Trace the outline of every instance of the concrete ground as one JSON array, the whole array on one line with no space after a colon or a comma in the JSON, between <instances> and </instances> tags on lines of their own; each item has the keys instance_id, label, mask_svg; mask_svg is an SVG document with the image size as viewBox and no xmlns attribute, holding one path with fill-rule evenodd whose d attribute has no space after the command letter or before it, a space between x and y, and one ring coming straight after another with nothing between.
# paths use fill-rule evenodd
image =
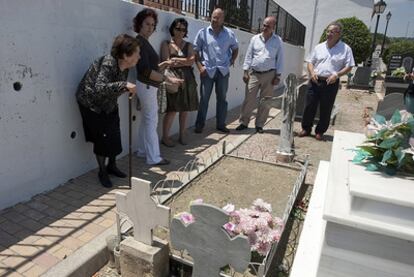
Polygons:
<instances>
[{"instance_id":1,"label":"concrete ground","mask_svg":"<svg viewBox=\"0 0 414 277\"><path fill-rule=\"evenodd\" d=\"M100 186L97 177L97 169L84 174L51 191L35 196L31 200L0 211L0 276L39 276L46 273L47 276L63 276L58 274L67 273L82 267L82 260L92 261L77 276L91 275L91 270L98 270L105 262L105 258L96 254L101 251L107 234L114 232L115 214L115 192L127 190L128 180L112 177L115 186L112 190ZM188 132L188 146L178 144L173 148L161 147L161 151L166 158L172 161L168 166L152 167L145 164L143 159L133 156L133 176L145 179L154 183L174 174L189 161L198 156L209 155L225 140L235 145L243 143L240 151L249 151L255 155L266 154L266 159L272 160L275 156L279 134L280 118L276 109L272 109L264 134L254 134L254 128L241 132L233 131L238 124L237 119L239 108L229 112L229 118L231 133L227 135L215 132L215 119L209 120L203 134L195 134L191 128ZM376 110L377 96L363 91L350 91L343 88L338 95L337 102L341 108L336 123L326 134L327 141L317 141L312 137L294 139L298 155L311 153L311 167L306 182L312 185L315 172L320 159L329 160L333 131L337 129L362 132L364 126L362 117L364 108L369 106ZM123 157L119 162L119 167L126 172L128 168L128 157ZM295 130L300 132L300 123L295 123Z\"/></svg>"}]
</instances>

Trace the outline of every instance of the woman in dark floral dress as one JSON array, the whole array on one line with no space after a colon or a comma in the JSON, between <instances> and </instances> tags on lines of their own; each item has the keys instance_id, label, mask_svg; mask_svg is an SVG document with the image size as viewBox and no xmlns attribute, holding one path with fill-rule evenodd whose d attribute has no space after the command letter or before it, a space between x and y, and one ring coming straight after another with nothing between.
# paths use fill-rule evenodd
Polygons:
<instances>
[{"instance_id":1,"label":"woman in dark floral dress","mask_svg":"<svg viewBox=\"0 0 414 277\"><path fill-rule=\"evenodd\" d=\"M196 111L198 108L198 102L197 85L193 71L192 65L194 65L195 55L191 44L183 39L187 37L188 27L188 22L183 18L177 18L172 23L169 29L171 36L171 40L163 42L161 46L161 61L170 61L170 70L174 71L176 75L181 77L185 81L180 85L177 93L167 93L167 112L164 118L163 125L163 132L162 143L167 146L172 147L174 144L169 137L169 132L173 122L176 113L179 112L179 142L184 145L186 145L185 135L187 115L189 111Z\"/></svg>"},{"instance_id":2,"label":"woman in dark floral dress","mask_svg":"<svg viewBox=\"0 0 414 277\"><path fill-rule=\"evenodd\" d=\"M116 37L112 46L111 54L98 58L88 69L78 87L76 95L82 117L85 136L86 141L92 142L94 146L93 150L95 154L99 167L99 171L98 176L101 184L105 187L112 187L112 183L107 174L112 174L118 177L125 178L126 174L120 171L116 165L116 156L122 152L122 148L120 132L120 123L117 100L119 96L126 92L133 94L136 90L135 84L127 82L128 68L134 67L140 58L140 53L139 42L134 38L128 35L124 34ZM106 167L106 160L107 156L109 161Z\"/></svg>"}]
</instances>

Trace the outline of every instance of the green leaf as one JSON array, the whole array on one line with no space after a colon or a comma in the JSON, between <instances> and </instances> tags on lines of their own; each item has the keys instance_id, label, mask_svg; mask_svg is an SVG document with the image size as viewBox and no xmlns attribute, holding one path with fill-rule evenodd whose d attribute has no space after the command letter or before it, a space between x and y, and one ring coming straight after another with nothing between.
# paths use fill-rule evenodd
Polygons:
<instances>
[{"instance_id":1,"label":"green leaf","mask_svg":"<svg viewBox=\"0 0 414 277\"><path fill-rule=\"evenodd\" d=\"M397 145L398 144L400 140L396 137L394 137L387 139L383 140L379 146L380 147L386 149L390 149Z\"/></svg>"},{"instance_id":2,"label":"green leaf","mask_svg":"<svg viewBox=\"0 0 414 277\"><path fill-rule=\"evenodd\" d=\"M362 151L357 151L355 156L354 157L352 161L354 163L360 163L364 160L366 159L367 155Z\"/></svg>"},{"instance_id":3,"label":"green leaf","mask_svg":"<svg viewBox=\"0 0 414 277\"><path fill-rule=\"evenodd\" d=\"M384 116L377 114L376 115L375 113L374 118L377 122L381 124L385 124L386 122L386 120Z\"/></svg>"},{"instance_id":4,"label":"green leaf","mask_svg":"<svg viewBox=\"0 0 414 277\"><path fill-rule=\"evenodd\" d=\"M391 150L387 150L384 154L381 162L384 163L385 163L392 157L393 151Z\"/></svg>"},{"instance_id":5,"label":"green leaf","mask_svg":"<svg viewBox=\"0 0 414 277\"><path fill-rule=\"evenodd\" d=\"M379 168L376 164L372 163L371 163L367 165L366 169L369 171L378 171L379 169Z\"/></svg>"},{"instance_id":6,"label":"green leaf","mask_svg":"<svg viewBox=\"0 0 414 277\"><path fill-rule=\"evenodd\" d=\"M398 109L396 109L392 116L391 121L394 124L401 123L401 115Z\"/></svg>"},{"instance_id":7,"label":"green leaf","mask_svg":"<svg viewBox=\"0 0 414 277\"><path fill-rule=\"evenodd\" d=\"M357 146L371 156L378 157L383 155L383 151L382 149L377 147L378 146L367 146L361 145L363 146Z\"/></svg>"},{"instance_id":8,"label":"green leaf","mask_svg":"<svg viewBox=\"0 0 414 277\"><path fill-rule=\"evenodd\" d=\"M404 165L404 162L405 154L406 153L402 152L402 148L401 147L399 148L398 149L394 151L394 153L397 158L398 163L398 167L400 167Z\"/></svg>"}]
</instances>

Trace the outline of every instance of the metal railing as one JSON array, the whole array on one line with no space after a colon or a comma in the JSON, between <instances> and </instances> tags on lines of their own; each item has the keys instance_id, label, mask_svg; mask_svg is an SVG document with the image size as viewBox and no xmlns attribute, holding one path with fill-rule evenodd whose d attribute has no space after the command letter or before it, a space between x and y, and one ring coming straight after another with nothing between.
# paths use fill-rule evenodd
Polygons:
<instances>
[{"instance_id":1,"label":"metal railing","mask_svg":"<svg viewBox=\"0 0 414 277\"><path fill-rule=\"evenodd\" d=\"M223 9L226 13L225 20L226 25L254 33L260 33L263 19L269 16L275 16L277 20L276 29L276 33L285 41L291 44L303 46L305 37L306 29L299 21L272 0L133 0L136 2L160 9L174 11L181 14L192 15L197 18L208 20L214 8L219 7Z\"/></svg>"}]
</instances>

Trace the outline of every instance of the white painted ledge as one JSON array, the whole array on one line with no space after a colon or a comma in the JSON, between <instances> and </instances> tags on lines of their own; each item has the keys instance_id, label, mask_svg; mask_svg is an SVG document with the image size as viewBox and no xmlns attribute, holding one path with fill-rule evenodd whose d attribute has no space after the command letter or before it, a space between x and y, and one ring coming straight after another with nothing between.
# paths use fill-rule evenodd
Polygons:
<instances>
[{"instance_id":1,"label":"white painted ledge","mask_svg":"<svg viewBox=\"0 0 414 277\"><path fill-rule=\"evenodd\" d=\"M362 143L365 138L364 134L359 134L341 131L335 131L330 166L324 214L323 219L363 230L407 240L414 241L414 210L407 206L410 200L404 199L406 206L395 205L402 202L401 198L398 200L393 199L392 195L388 195L388 203L379 201L382 193L382 198L385 192L378 192L379 188L372 182L373 190L370 192L371 198L374 198L373 194L377 193L376 200L358 197L353 197L349 188L349 170L351 161L355 153L349 150ZM400 180L389 178L386 184L394 188L393 182ZM363 170L363 174L372 176L379 173L374 173ZM371 183L370 178L361 185ZM352 177L354 181L356 177Z\"/></svg>"},{"instance_id":2,"label":"white painted ledge","mask_svg":"<svg viewBox=\"0 0 414 277\"><path fill-rule=\"evenodd\" d=\"M322 217L328 176L329 162L325 161L321 161L319 165L316 177L312 194L300 238L298 247L291 272L289 277L314 277L318 276L317 273L325 232L326 222Z\"/></svg>"}]
</instances>

